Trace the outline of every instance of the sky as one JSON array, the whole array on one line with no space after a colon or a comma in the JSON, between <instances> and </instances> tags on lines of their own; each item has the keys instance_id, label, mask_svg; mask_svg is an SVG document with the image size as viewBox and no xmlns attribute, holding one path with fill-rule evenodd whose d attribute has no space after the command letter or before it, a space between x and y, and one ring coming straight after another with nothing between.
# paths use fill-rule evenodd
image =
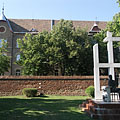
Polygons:
<instances>
[{"instance_id":1,"label":"sky","mask_svg":"<svg viewBox=\"0 0 120 120\"><path fill-rule=\"evenodd\" d=\"M118 3L115 2L118 0L0 0L0 15L2 10L3 4L4 2L4 12L6 17L10 19L10 18L15 19L53 19L57 20L61 19L70 20L76 20L95 21L111 21L114 15L120 11L120 7L118 7Z\"/></svg>"}]
</instances>

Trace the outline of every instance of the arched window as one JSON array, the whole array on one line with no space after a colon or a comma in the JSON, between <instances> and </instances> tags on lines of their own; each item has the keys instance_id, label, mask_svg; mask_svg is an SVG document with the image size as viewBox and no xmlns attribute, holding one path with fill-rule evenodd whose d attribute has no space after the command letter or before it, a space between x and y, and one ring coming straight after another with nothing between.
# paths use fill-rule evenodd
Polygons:
<instances>
[{"instance_id":1,"label":"arched window","mask_svg":"<svg viewBox=\"0 0 120 120\"><path fill-rule=\"evenodd\" d=\"M17 40L16 41L16 48L19 48Z\"/></svg>"},{"instance_id":2,"label":"arched window","mask_svg":"<svg viewBox=\"0 0 120 120\"><path fill-rule=\"evenodd\" d=\"M20 76L21 74L21 72L18 68L16 71L16 76Z\"/></svg>"},{"instance_id":3,"label":"arched window","mask_svg":"<svg viewBox=\"0 0 120 120\"><path fill-rule=\"evenodd\" d=\"M2 39L0 39L0 47L2 47Z\"/></svg>"},{"instance_id":4,"label":"arched window","mask_svg":"<svg viewBox=\"0 0 120 120\"><path fill-rule=\"evenodd\" d=\"M55 70L55 76L58 76L59 72L58 70Z\"/></svg>"},{"instance_id":5,"label":"arched window","mask_svg":"<svg viewBox=\"0 0 120 120\"><path fill-rule=\"evenodd\" d=\"M19 53L16 57L16 61L19 61L20 59L20 55Z\"/></svg>"}]
</instances>

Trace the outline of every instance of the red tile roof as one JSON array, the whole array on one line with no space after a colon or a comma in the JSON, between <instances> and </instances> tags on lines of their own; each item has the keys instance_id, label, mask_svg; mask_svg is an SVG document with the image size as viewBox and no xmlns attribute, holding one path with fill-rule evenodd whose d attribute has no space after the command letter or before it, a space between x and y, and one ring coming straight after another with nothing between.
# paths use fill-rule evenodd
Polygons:
<instances>
[{"instance_id":1,"label":"red tile roof","mask_svg":"<svg viewBox=\"0 0 120 120\"><path fill-rule=\"evenodd\" d=\"M30 31L34 28L35 29L39 32L45 31L43 30L50 31L51 29L51 20L47 20L33 19L9 19L11 26L14 32L26 32ZM85 29L89 32L93 26L94 25L94 21L72 21L73 23L73 25L75 28L80 27L81 29ZM108 23L104 21L101 21L97 22L98 27L102 30L102 29L106 29L105 28L107 24ZM59 20L54 20L54 23L57 24Z\"/></svg>"}]
</instances>

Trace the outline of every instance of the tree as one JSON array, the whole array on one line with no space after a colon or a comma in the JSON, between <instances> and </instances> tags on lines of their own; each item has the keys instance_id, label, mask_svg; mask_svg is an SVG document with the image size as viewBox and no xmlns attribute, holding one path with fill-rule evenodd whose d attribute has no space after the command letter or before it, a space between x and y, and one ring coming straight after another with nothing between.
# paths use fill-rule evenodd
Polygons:
<instances>
[{"instance_id":1,"label":"tree","mask_svg":"<svg viewBox=\"0 0 120 120\"><path fill-rule=\"evenodd\" d=\"M120 37L120 13L117 13L117 15L116 13L114 17L113 15L113 21L109 22L108 25L108 30L112 32L113 34L113 36ZM120 62L120 53L119 55L120 47L120 42L114 42L114 61L116 62Z\"/></svg>"},{"instance_id":2,"label":"tree","mask_svg":"<svg viewBox=\"0 0 120 120\"><path fill-rule=\"evenodd\" d=\"M56 66L59 71L60 71L61 75L75 75L92 74L93 67L92 64L92 39L88 37L88 33L84 30L82 30L79 28L75 29L71 21L67 21L62 19L58 23L58 24L54 26L52 31L50 33L46 32L39 33L38 35L26 34L24 38L22 40L20 39L18 40L18 44L20 48L21 53L21 57L19 62L17 63L23 67L23 74L28 75L47 75L49 74L54 75L56 70Z\"/></svg>"},{"instance_id":3,"label":"tree","mask_svg":"<svg viewBox=\"0 0 120 120\"><path fill-rule=\"evenodd\" d=\"M75 57L76 51L75 52L76 44L73 40L73 26L71 21L60 20L58 24L55 26L54 27L50 34L51 34L51 38L49 39L49 43L50 45L48 51L50 53L49 60L50 65L54 66L53 67L53 71L55 66L59 66L58 67L62 75L66 75L66 72L68 72L68 67L70 67L72 60L71 60L74 55ZM73 50L74 48L74 52Z\"/></svg>"},{"instance_id":4,"label":"tree","mask_svg":"<svg viewBox=\"0 0 120 120\"><path fill-rule=\"evenodd\" d=\"M78 52L77 57L76 55L77 60L76 64L77 68L76 74L79 75L89 75L93 74L93 50L92 45L93 47L94 42L92 38L88 36L88 32L87 34L86 30L81 30L79 27L75 32L75 38L78 50Z\"/></svg>"},{"instance_id":5,"label":"tree","mask_svg":"<svg viewBox=\"0 0 120 120\"><path fill-rule=\"evenodd\" d=\"M99 57L100 55L99 59L100 57L100 62L103 63L108 62L107 53L107 43L106 45L103 41L106 36L107 29L104 30L102 30L99 34L98 32L95 36L94 34L93 40L94 38L94 42L95 40L97 44L98 42L99 46Z\"/></svg>"},{"instance_id":6,"label":"tree","mask_svg":"<svg viewBox=\"0 0 120 120\"><path fill-rule=\"evenodd\" d=\"M62 75L74 75L91 74L92 72L92 47L91 40L88 36L88 34L85 30L81 30L80 28L75 29L71 21L60 20L58 24L55 26L51 32L51 37L49 41L50 44L49 49L50 56L49 61L52 63L49 63L53 66L58 65L60 69Z\"/></svg>"},{"instance_id":7,"label":"tree","mask_svg":"<svg viewBox=\"0 0 120 120\"><path fill-rule=\"evenodd\" d=\"M100 59L101 57L100 62L108 62L107 59L107 53L106 48L107 50L106 45L103 41L103 40L106 36L106 32L108 31L112 32L113 36L117 37L120 36L120 13L118 13L113 16L113 20L109 22L108 21L107 28L94 36L94 38L97 42L98 44L99 42L100 50ZM120 62L120 57L119 50L120 42L115 42L113 43L114 51L114 61L116 62Z\"/></svg>"},{"instance_id":8,"label":"tree","mask_svg":"<svg viewBox=\"0 0 120 120\"><path fill-rule=\"evenodd\" d=\"M109 31L113 32L113 36L120 36L120 13L118 13L113 16L113 20L110 22L108 22L107 29Z\"/></svg>"},{"instance_id":9,"label":"tree","mask_svg":"<svg viewBox=\"0 0 120 120\"><path fill-rule=\"evenodd\" d=\"M0 75L4 75L5 72L8 72L10 65L10 57L9 57L6 55L7 51L7 43L3 40L1 41L0 50Z\"/></svg>"},{"instance_id":10,"label":"tree","mask_svg":"<svg viewBox=\"0 0 120 120\"><path fill-rule=\"evenodd\" d=\"M118 13L113 16L113 20L110 22L108 22L107 29L109 31L113 32L113 36L120 36L120 13ZM117 3L119 3L119 8L120 6L120 0L117 0Z\"/></svg>"},{"instance_id":11,"label":"tree","mask_svg":"<svg viewBox=\"0 0 120 120\"><path fill-rule=\"evenodd\" d=\"M48 32L42 32L37 35L27 34L26 34L22 40L20 39L18 39L18 44L20 48L21 54L20 60L17 63L23 67L23 71L22 71L24 75L47 75L47 71L48 72L50 71L50 67L48 63L48 59L47 59L48 57L46 53L46 50L48 46L47 42L49 38L49 36Z\"/></svg>"},{"instance_id":12,"label":"tree","mask_svg":"<svg viewBox=\"0 0 120 120\"><path fill-rule=\"evenodd\" d=\"M117 0L117 3L119 3L119 8L120 6L120 0Z\"/></svg>"}]
</instances>

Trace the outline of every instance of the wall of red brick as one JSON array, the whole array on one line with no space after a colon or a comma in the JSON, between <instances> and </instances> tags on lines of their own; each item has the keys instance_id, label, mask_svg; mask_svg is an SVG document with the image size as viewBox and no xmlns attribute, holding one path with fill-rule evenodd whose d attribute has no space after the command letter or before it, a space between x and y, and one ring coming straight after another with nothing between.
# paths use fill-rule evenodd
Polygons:
<instances>
[{"instance_id":1,"label":"wall of red brick","mask_svg":"<svg viewBox=\"0 0 120 120\"><path fill-rule=\"evenodd\" d=\"M56 77L56 76L22 76L0 76L0 96L6 95L22 95L22 89L25 88L37 88L38 90L38 94L42 93L52 95L85 95L85 89L89 86L94 84L93 77L93 76L59 76ZM107 83L107 76L102 76L101 79L101 85L106 85Z\"/></svg>"}]
</instances>

